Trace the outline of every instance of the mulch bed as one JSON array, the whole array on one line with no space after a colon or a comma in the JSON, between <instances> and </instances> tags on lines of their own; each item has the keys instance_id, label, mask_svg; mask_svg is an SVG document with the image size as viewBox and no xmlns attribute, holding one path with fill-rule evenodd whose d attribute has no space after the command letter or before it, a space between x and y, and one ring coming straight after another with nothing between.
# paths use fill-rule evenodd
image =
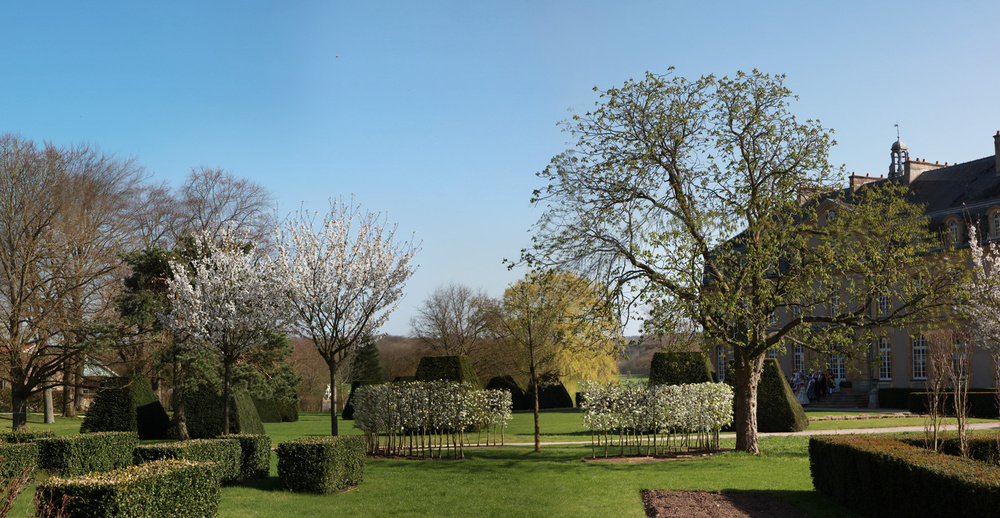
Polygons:
<instances>
[{"instance_id":1,"label":"mulch bed","mask_svg":"<svg viewBox=\"0 0 1000 518\"><path fill-rule=\"evenodd\" d=\"M810 518L805 513L775 495L756 492L724 492L649 490L640 492L647 517L654 518Z\"/></svg>"},{"instance_id":2,"label":"mulch bed","mask_svg":"<svg viewBox=\"0 0 1000 518\"><path fill-rule=\"evenodd\" d=\"M584 462L637 463L657 462L669 460L689 459L707 457L722 453L734 451L733 449L720 449L716 450L694 449L690 450L657 455L651 455L647 456L639 455L615 456L602 457L599 450L597 458L589 457L584 458Z\"/></svg>"}]
</instances>

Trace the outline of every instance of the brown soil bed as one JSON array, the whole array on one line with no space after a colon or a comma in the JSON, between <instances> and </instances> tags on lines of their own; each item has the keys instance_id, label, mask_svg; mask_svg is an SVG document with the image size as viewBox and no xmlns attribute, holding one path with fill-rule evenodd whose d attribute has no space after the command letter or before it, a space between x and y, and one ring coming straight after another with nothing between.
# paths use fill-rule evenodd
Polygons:
<instances>
[{"instance_id":1,"label":"brown soil bed","mask_svg":"<svg viewBox=\"0 0 1000 518\"><path fill-rule=\"evenodd\" d=\"M598 451L598 457L588 457L583 460L586 462L636 463L657 462L669 460L687 459L707 457L722 453L734 451L731 449L707 450L696 449L657 455L636 455L616 456L602 457Z\"/></svg>"},{"instance_id":2,"label":"brown soil bed","mask_svg":"<svg viewBox=\"0 0 1000 518\"><path fill-rule=\"evenodd\" d=\"M776 496L768 493L744 492L723 493L717 492L652 490L640 492L647 517L656 518L810 518L808 515Z\"/></svg>"}]
</instances>

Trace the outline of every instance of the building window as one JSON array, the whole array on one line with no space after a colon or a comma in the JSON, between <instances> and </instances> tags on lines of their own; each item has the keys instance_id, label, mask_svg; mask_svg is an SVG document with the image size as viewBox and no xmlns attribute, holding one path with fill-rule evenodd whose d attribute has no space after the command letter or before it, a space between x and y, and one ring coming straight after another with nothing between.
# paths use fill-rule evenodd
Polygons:
<instances>
[{"instance_id":1,"label":"building window","mask_svg":"<svg viewBox=\"0 0 1000 518\"><path fill-rule=\"evenodd\" d=\"M778 319L777 314L776 312L771 312L768 317L767 322L768 327L776 327L778 323Z\"/></svg>"},{"instance_id":2,"label":"building window","mask_svg":"<svg viewBox=\"0 0 1000 518\"><path fill-rule=\"evenodd\" d=\"M832 354L828 364L828 369L832 372L835 380L841 380L846 379L846 368L844 359L841 355Z\"/></svg>"},{"instance_id":3,"label":"building window","mask_svg":"<svg viewBox=\"0 0 1000 518\"><path fill-rule=\"evenodd\" d=\"M717 363L718 381L722 383L725 379L725 376L727 364L727 352L725 346L717 346Z\"/></svg>"},{"instance_id":4,"label":"building window","mask_svg":"<svg viewBox=\"0 0 1000 518\"><path fill-rule=\"evenodd\" d=\"M884 316L890 314L892 307L890 295L886 293L879 293L877 300L878 312L879 316Z\"/></svg>"},{"instance_id":5,"label":"building window","mask_svg":"<svg viewBox=\"0 0 1000 518\"><path fill-rule=\"evenodd\" d=\"M779 347L777 346L771 346L766 352L766 358L778 358L779 356Z\"/></svg>"},{"instance_id":6,"label":"building window","mask_svg":"<svg viewBox=\"0 0 1000 518\"><path fill-rule=\"evenodd\" d=\"M805 361L804 346L800 345L794 345L793 362L793 370L796 371L803 372L805 367Z\"/></svg>"},{"instance_id":7,"label":"building window","mask_svg":"<svg viewBox=\"0 0 1000 518\"><path fill-rule=\"evenodd\" d=\"M884 381L891 381L892 377L892 360L890 340L886 337L882 337L877 340L877 345L879 365L878 370L879 380Z\"/></svg>"},{"instance_id":8,"label":"building window","mask_svg":"<svg viewBox=\"0 0 1000 518\"><path fill-rule=\"evenodd\" d=\"M918 335L913 337L911 342L912 346L912 378L916 380L922 380L927 378L927 343L925 337Z\"/></svg>"},{"instance_id":9,"label":"building window","mask_svg":"<svg viewBox=\"0 0 1000 518\"><path fill-rule=\"evenodd\" d=\"M991 214L992 230L991 235L994 237L1000 237L1000 210L996 210Z\"/></svg>"},{"instance_id":10,"label":"building window","mask_svg":"<svg viewBox=\"0 0 1000 518\"><path fill-rule=\"evenodd\" d=\"M840 312L841 307L840 299L840 295L838 292L834 292L834 293L830 295L829 302L829 316L833 317L837 316Z\"/></svg>"},{"instance_id":11,"label":"building window","mask_svg":"<svg viewBox=\"0 0 1000 518\"><path fill-rule=\"evenodd\" d=\"M951 241L951 244L956 246L961 243L961 225L958 220L952 219L948 224L949 233L949 237Z\"/></svg>"}]
</instances>

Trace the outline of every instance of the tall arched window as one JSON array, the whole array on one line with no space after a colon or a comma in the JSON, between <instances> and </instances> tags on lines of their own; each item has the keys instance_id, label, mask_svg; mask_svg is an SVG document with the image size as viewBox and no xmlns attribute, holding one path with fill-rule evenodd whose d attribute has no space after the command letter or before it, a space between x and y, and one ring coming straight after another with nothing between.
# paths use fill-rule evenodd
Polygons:
<instances>
[{"instance_id":1,"label":"tall arched window","mask_svg":"<svg viewBox=\"0 0 1000 518\"><path fill-rule=\"evenodd\" d=\"M952 245L957 245L961 243L961 223L957 220L953 219L948 223L949 235L950 240Z\"/></svg>"},{"instance_id":2,"label":"tall arched window","mask_svg":"<svg viewBox=\"0 0 1000 518\"><path fill-rule=\"evenodd\" d=\"M993 211L990 219L992 224L991 233L991 237L1000 237L1000 209Z\"/></svg>"}]
</instances>

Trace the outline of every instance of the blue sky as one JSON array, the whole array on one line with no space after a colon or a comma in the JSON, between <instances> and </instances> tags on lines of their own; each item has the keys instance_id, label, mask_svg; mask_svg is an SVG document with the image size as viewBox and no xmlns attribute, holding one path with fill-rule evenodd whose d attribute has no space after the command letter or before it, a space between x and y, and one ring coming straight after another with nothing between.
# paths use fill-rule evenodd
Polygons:
<instances>
[{"instance_id":1,"label":"blue sky","mask_svg":"<svg viewBox=\"0 0 1000 518\"><path fill-rule=\"evenodd\" d=\"M788 75L786 83L801 99L792 109L801 118L817 118L837 132L833 161L859 173L885 173L897 122L913 157L957 163L993 154L993 134L1000 129L1000 69L995 38L1000 2L910 2L797 0L784 2L658 1L510 1L500 2L22 2L0 6L0 130L62 145L87 142L121 156L135 156L156 178L179 185L192 166L221 167L267 186L276 196L281 214L303 206L324 211L329 197L350 196L370 210L387 211L403 235L413 233L424 245L404 301L383 331L407 335L414 309L436 286L455 281L498 295L524 272L508 272L501 259L517 257L541 211L528 203L539 170L569 145L557 122L594 105L593 87L610 88L650 70L692 77L755 69Z\"/></svg>"}]
</instances>

